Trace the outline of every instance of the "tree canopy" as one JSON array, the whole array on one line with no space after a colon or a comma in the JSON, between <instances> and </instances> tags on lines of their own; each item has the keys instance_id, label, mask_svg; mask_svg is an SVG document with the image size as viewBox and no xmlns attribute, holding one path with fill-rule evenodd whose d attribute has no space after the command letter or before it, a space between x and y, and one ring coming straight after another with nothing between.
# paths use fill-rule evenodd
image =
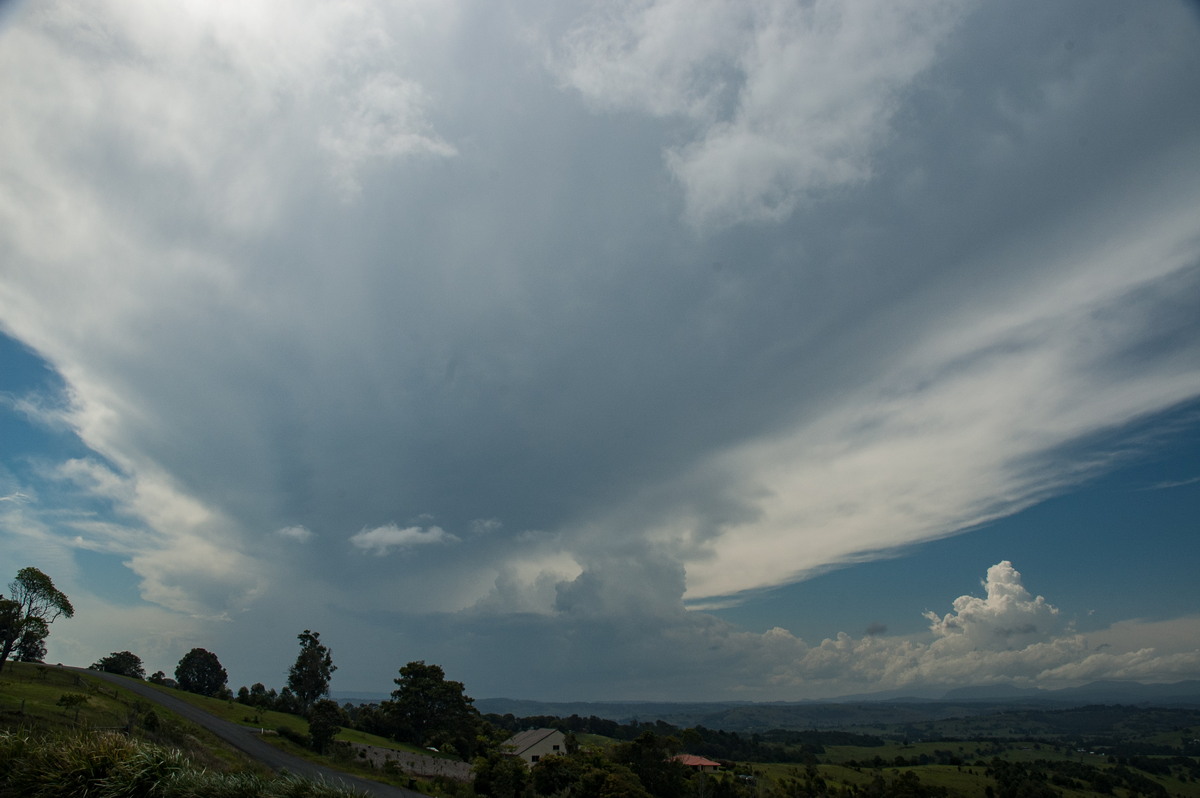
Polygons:
<instances>
[{"instance_id":1,"label":"tree canopy","mask_svg":"<svg viewBox=\"0 0 1200 798\"><path fill-rule=\"evenodd\" d=\"M312 705L309 720L309 726L311 743L314 750L321 753L325 752L333 739L345 722L342 711L335 702L329 699L322 699L317 701Z\"/></svg>"},{"instance_id":2,"label":"tree canopy","mask_svg":"<svg viewBox=\"0 0 1200 798\"><path fill-rule=\"evenodd\" d=\"M90 669L141 679L145 678L145 671L140 657L128 651L123 651L112 653L89 666Z\"/></svg>"},{"instance_id":3,"label":"tree canopy","mask_svg":"<svg viewBox=\"0 0 1200 798\"><path fill-rule=\"evenodd\" d=\"M180 689L208 696L217 696L226 686L227 674L216 655L202 648L192 648L179 662L175 671L176 680Z\"/></svg>"},{"instance_id":4,"label":"tree canopy","mask_svg":"<svg viewBox=\"0 0 1200 798\"><path fill-rule=\"evenodd\" d=\"M2 641L0 652L0 668L7 661L13 650L27 633L37 638L22 646L23 649L38 647L48 631L49 625L60 617L73 617L74 609L68 597L55 586L51 578L37 568L27 567L19 570L15 579L8 584L9 596L0 596L0 637Z\"/></svg>"},{"instance_id":5,"label":"tree canopy","mask_svg":"<svg viewBox=\"0 0 1200 798\"><path fill-rule=\"evenodd\" d=\"M300 652L294 665L290 668L287 686L305 710L309 709L316 701L329 693L329 686L332 672L336 670L329 648L320 643L320 634L306 629L298 637L300 644Z\"/></svg>"},{"instance_id":6,"label":"tree canopy","mask_svg":"<svg viewBox=\"0 0 1200 798\"><path fill-rule=\"evenodd\" d=\"M413 661L400 669L400 678L393 680L399 686L392 694L392 700L385 703L385 709L391 720L398 738L420 745L428 745L434 742L451 743L459 754L466 756L474 752L476 734L481 722L479 712L473 707L473 699L467 696L462 682L446 680L443 669L437 665L428 665L423 661Z\"/></svg>"},{"instance_id":7,"label":"tree canopy","mask_svg":"<svg viewBox=\"0 0 1200 798\"><path fill-rule=\"evenodd\" d=\"M49 625L40 618L33 617L26 620L21 636L14 649L15 659L21 662L43 662L46 654L45 639L48 635Z\"/></svg>"}]
</instances>

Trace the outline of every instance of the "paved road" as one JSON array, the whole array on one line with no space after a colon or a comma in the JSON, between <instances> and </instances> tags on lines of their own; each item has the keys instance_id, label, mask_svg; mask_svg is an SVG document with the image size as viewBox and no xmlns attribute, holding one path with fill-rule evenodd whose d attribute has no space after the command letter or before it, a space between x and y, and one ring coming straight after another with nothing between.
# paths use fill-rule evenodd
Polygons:
<instances>
[{"instance_id":1,"label":"paved road","mask_svg":"<svg viewBox=\"0 0 1200 798\"><path fill-rule=\"evenodd\" d=\"M176 697L158 690L141 681L103 672L70 668L106 680L158 704L207 729L242 752L277 772L286 772L345 786L379 798L430 798L421 793L359 778L293 756L265 742L250 729L216 717Z\"/></svg>"}]
</instances>

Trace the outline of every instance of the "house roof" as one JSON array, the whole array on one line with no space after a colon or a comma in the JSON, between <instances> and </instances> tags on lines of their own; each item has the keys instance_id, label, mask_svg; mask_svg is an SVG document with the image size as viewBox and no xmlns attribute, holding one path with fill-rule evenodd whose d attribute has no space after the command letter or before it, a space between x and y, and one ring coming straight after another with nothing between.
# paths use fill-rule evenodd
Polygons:
<instances>
[{"instance_id":1,"label":"house roof","mask_svg":"<svg viewBox=\"0 0 1200 798\"><path fill-rule=\"evenodd\" d=\"M720 767L720 763L708 759L700 756L687 754L680 754L673 757L673 759L688 767Z\"/></svg>"},{"instance_id":2,"label":"house roof","mask_svg":"<svg viewBox=\"0 0 1200 798\"><path fill-rule=\"evenodd\" d=\"M507 740L504 745L511 748L513 753L519 755L555 734L562 734L557 729L541 728L520 732Z\"/></svg>"}]
</instances>

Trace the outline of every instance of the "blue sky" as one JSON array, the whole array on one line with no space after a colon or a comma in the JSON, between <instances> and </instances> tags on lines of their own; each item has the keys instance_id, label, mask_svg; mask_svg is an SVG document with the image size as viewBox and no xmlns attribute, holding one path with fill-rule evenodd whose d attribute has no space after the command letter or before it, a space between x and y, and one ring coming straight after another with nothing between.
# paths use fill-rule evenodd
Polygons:
<instances>
[{"instance_id":1,"label":"blue sky","mask_svg":"<svg viewBox=\"0 0 1200 798\"><path fill-rule=\"evenodd\" d=\"M194 645L216 651L236 684L282 684L301 629L316 629L335 651L337 690L386 691L400 666L417 658L440 663L474 695L556 699L790 699L1000 683L1056 688L1101 678L1169 681L1200 677L1195 507L1200 489L1200 112L1192 77L1200 67L1200 16L1194 4L907 2L454 2L174 5L122 2L10 4L0 25L0 248L0 565L42 567L73 597L79 616L54 625L49 658L83 664L126 648L166 672Z\"/></svg>"}]
</instances>

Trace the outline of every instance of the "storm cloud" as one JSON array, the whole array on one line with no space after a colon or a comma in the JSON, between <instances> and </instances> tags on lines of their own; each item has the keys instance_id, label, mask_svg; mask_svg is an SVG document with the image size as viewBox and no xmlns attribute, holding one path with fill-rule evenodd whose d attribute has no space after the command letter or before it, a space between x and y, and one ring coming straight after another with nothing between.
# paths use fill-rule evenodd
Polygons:
<instances>
[{"instance_id":1,"label":"storm cloud","mask_svg":"<svg viewBox=\"0 0 1200 798\"><path fill-rule=\"evenodd\" d=\"M1200 398L1200 175L1200 106L1194 100L1200 21L1186 5L776 2L503 3L175 4L124 2L21 4L1 31L0 327L58 373L63 388L11 397L10 406L38 428L79 440L80 453L6 462L0 492L0 528L12 559L56 565L82 610L111 608L79 551L120 562L137 595L138 623L61 633L63 651L91 661L102 638L131 634L165 659L201 640L228 647L254 682L266 649L302 628L339 629L340 678L377 682L407 658L447 662L492 694L652 697L670 677L675 693L794 697L868 685L1198 674L1193 652L1168 665L1152 647L1094 652L1002 562L988 570L986 598L961 598L917 641L881 633L809 644L781 628L750 633L708 612L766 590L983 526L1089 481L1143 443L1121 433ZM546 654L536 680L512 657L531 649ZM255 637L268 618L280 640Z\"/></svg>"}]
</instances>

